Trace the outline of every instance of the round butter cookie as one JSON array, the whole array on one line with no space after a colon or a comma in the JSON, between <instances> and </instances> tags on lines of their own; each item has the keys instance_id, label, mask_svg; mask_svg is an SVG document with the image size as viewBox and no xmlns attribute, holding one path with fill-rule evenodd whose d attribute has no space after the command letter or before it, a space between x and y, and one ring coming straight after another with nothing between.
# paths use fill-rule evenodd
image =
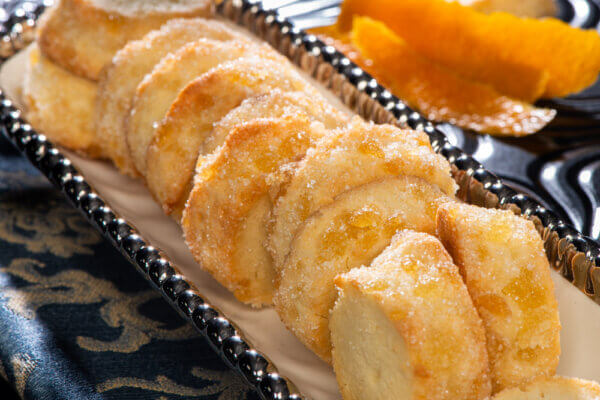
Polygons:
<instances>
[{"instance_id":1,"label":"round butter cookie","mask_svg":"<svg viewBox=\"0 0 600 400\"><path fill-rule=\"evenodd\" d=\"M185 17L210 16L213 3L209 0L57 0L56 4L45 12L40 21L37 38L42 53L56 63L74 74L93 80L97 80L103 67L110 62L115 53L130 41L142 38L148 32L158 28L169 19Z\"/></svg>"},{"instance_id":2,"label":"round butter cookie","mask_svg":"<svg viewBox=\"0 0 600 400\"><path fill-rule=\"evenodd\" d=\"M435 233L435 215L440 204L451 200L440 189L421 178L410 176L390 176L346 191L336 197L327 205L319 209L300 226L291 244L291 250L282 267L277 271L274 300L275 307L285 325L308 347L326 361L331 362L331 345L328 327L329 313L335 302L334 278L340 274L369 263L389 245L392 238L399 230L408 229L431 234Z\"/></svg>"},{"instance_id":3,"label":"round butter cookie","mask_svg":"<svg viewBox=\"0 0 600 400\"><path fill-rule=\"evenodd\" d=\"M240 124L258 118L276 118L281 117L299 109L307 113L312 118L323 123L326 129L333 129L343 126L349 122L349 117L331 105L321 96L315 97L313 92L309 94L302 92L287 92L279 89L275 89L267 93L246 99L237 107L228 113L225 117L215 124L212 131L206 138L202 146L204 156L208 156L224 142L230 131Z\"/></svg>"},{"instance_id":4,"label":"round butter cookie","mask_svg":"<svg viewBox=\"0 0 600 400\"><path fill-rule=\"evenodd\" d=\"M54 143L84 154L91 157L100 157L101 152L95 140L93 125L94 100L97 92L97 85L93 82L79 77L70 73L40 54L39 50L35 44L29 47L23 87L23 99L26 109L25 116L35 129L46 135Z\"/></svg>"},{"instance_id":5,"label":"round butter cookie","mask_svg":"<svg viewBox=\"0 0 600 400\"><path fill-rule=\"evenodd\" d=\"M494 392L507 388L520 385L538 376L551 376L555 374L560 354L560 325L557 302L554 293L554 286L550 274L550 265L544 250L543 242L533 223L507 210L497 210L456 203L443 205L438 211L437 224L438 234L459 268L486 329L491 374Z\"/></svg>"},{"instance_id":6,"label":"round butter cookie","mask_svg":"<svg viewBox=\"0 0 600 400\"><path fill-rule=\"evenodd\" d=\"M255 54L261 47L244 40L218 41L203 38L187 44L177 51L165 57L142 81L138 86L128 115L125 120L125 135L130 156L136 169L142 176L146 176L146 153L155 131L180 93L191 81L223 63L246 55Z\"/></svg>"},{"instance_id":7,"label":"round butter cookie","mask_svg":"<svg viewBox=\"0 0 600 400\"><path fill-rule=\"evenodd\" d=\"M309 152L299 167L281 189L282 194L277 200L269 230L268 248L274 259L276 268L282 265L289 251L292 239L304 220L323 206L331 203L332 199L342 192L384 177L407 175L417 176L439 187L449 196L453 196L457 186L450 174L450 165L444 158L434 152L425 133L411 130L403 130L390 125L376 125L364 122L356 116L348 128L344 128L329 136Z\"/></svg>"},{"instance_id":8,"label":"round butter cookie","mask_svg":"<svg viewBox=\"0 0 600 400\"><path fill-rule=\"evenodd\" d=\"M131 104L138 86L147 74L151 73L154 67L166 56L176 51L186 44L201 38L225 41L238 36L220 22L197 18L192 19L175 19L167 22L158 30L152 31L139 40L129 42L124 48L118 51L111 61L103 70L100 76L98 94L96 103L94 123L98 142L106 156L110 158L121 171L135 177L137 173L129 156L124 131L124 121L131 108Z\"/></svg>"},{"instance_id":9,"label":"round butter cookie","mask_svg":"<svg viewBox=\"0 0 600 400\"><path fill-rule=\"evenodd\" d=\"M456 266L439 241L430 235L405 230L393 238L392 244L367 267L355 269L336 278L337 299L330 318L331 337L333 345L333 365L344 400L411 400L416 399L439 400L488 400L491 391L483 327Z\"/></svg>"},{"instance_id":10,"label":"round butter cookie","mask_svg":"<svg viewBox=\"0 0 600 400\"><path fill-rule=\"evenodd\" d=\"M266 238L265 223L270 211L269 183L271 176L278 173L279 169L302 158L309 147L327 132L321 123L314 122L301 110L297 108L281 118L270 119L262 118L237 125L229 134L224 145L197 170L194 187L188 200L182 221L186 242L198 263L234 294L240 301L256 306L271 304L274 272L267 252L262 246Z\"/></svg>"},{"instance_id":11,"label":"round butter cookie","mask_svg":"<svg viewBox=\"0 0 600 400\"><path fill-rule=\"evenodd\" d=\"M147 154L148 171L145 178L150 191L162 205L165 212L177 216L182 210L191 189L194 170L200 154L209 155L226 135L221 135L218 140L209 138L213 131L213 126L246 99L270 92L276 89L283 91L302 91L317 102L321 98L319 93L293 69L288 61L277 54L273 54L273 59L268 59L264 56L275 51L266 47L260 56L243 58L221 65L192 82L182 91L172 105L163 121L158 126ZM204 148L206 140L209 144Z\"/></svg>"}]
</instances>

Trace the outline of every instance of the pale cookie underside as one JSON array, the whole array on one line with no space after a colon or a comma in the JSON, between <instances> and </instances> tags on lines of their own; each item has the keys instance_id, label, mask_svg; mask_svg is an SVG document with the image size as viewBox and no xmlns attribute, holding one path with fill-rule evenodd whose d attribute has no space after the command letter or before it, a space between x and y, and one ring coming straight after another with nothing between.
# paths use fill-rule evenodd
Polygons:
<instances>
[{"instance_id":1,"label":"pale cookie underside","mask_svg":"<svg viewBox=\"0 0 600 400\"><path fill-rule=\"evenodd\" d=\"M456 267L440 242L433 236L412 231L403 231L394 237L391 244L367 267L356 269L337 277L335 281L339 295L331 314L330 324L333 347L334 368L345 399L447 399L480 400L487 399L491 392L483 326Z\"/></svg>"},{"instance_id":2,"label":"pale cookie underside","mask_svg":"<svg viewBox=\"0 0 600 400\"><path fill-rule=\"evenodd\" d=\"M338 299L331 315L330 325L333 347L333 366L343 399L348 400L362 400L368 398L374 400L389 400L391 393L401 394L410 400L413 392L412 373L406 341L398 334L394 322L387 317L375 300L361 296L359 291L351 287L338 289ZM376 339L365 339L365 332L372 333ZM367 353L369 357L359 357Z\"/></svg>"}]
</instances>

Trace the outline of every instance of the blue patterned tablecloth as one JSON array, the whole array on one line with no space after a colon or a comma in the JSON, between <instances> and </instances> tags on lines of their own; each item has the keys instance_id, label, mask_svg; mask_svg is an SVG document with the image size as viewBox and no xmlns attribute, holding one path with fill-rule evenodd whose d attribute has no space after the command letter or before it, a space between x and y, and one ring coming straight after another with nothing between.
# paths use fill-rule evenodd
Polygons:
<instances>
[{"instance_id":1,"label":"blue patterned tablecloth","mask_svg":"<svg viewBox=\"0 0 600 400\"><path fill-rule=\"evenodd\" d=\"M5 139L0 138L0 376L11 384L22 399L213 399L226 400L256 398L213 352L202 338L180 318L119 253L94 230L41 175L22 158Z\"/></svg>"}]
</instances>

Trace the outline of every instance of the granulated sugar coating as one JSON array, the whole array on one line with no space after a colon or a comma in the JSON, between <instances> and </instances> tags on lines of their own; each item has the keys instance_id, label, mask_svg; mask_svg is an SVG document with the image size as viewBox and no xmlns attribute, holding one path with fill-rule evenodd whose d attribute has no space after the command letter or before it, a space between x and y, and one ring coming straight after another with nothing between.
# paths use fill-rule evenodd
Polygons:
<instances>
[{"instance_id":1,"label":"granulated sugar coating","mask_svg":"<svg viewBox=\"0 0 600 400\"><path fill-rule=\"evenodd\" d=\"M327 132L322 124L311 120L303 111L298 108L282 118L269 119L263 118L241 124L231 131L224 145L198 170L193 191L187 203L182 223L187 244L198 263L233 293L241 301L257 306L271 304L274 274L270 259L263 246L266 237L265 222L270 212L269 185L270 176L277 173L283 165L301 159L308 148Z\"/></svg>"},{"instance_id":2,"label":"granulated sugar coating","mask_svg":"<svg viewBox=\"0 0 600 400\"><path fill-rule=\"evenodd\" d=\"M332 202L334 197L347 190L383 178L403 175L419 177L438 187L449 196L453 196L457 186L451 176L449 163L441 156L433 152L426 133L409 130L402 130L393 126L368 124L356 116L349 127L334 132L319 143L307 155L282 191L283 195L277 199L271 224L268 247L275 261L276 268L280 268L289 251L292 238L306 218L322 207Z\"/></svg>"},{"instance_id":3,"label":"granulated sugar coating","mask_svg":"<svg viewBox=\"0 0 600 400\"><path fill-rule=\"evenodd\" d=\"M161 0L60 0L43 14L39 23L37 40L43 54L74 74L93 80L98 80L102 70L111 60L114 55L130 41L140 39L150 31L160 28L164 23L173 18L206 17L211 14L212 4L211 0L187 0L183 1Z\"/></svg>"},{"instance_id":4,"label":"granulated sugar coating","mask_svg":"<svg viewBox=\"0 0 600 400\"><path fill-rule=\"evenodd\" d=\"M147 154L147 183L150 190L159 201L166 213L181 212L191 188L198 155L211 154L204 150L204 142L210 142L212 150L221 144L211 139L214 125L230 112L241 104L243 100L279 89L283 91L302 91L312 98L321 99L319 92L301 77L295 70L291 69L289 61L276 53L272 48L262 46L254 49L260 52L260 56L242 58L222 64L188 84L175 101L157 129Z\"/></svg>"},{"instance_id":5,"label":"granulated sugar coating","mask_svg":"<svg viewBox=\"0 0 600 400\"><path fill-rule=\"evenodd\" d=\"M349 122L349 117L329 104L322 96L310 96L302 91L287 92L277 88L267 93L246 99L237 107L215 124L212 131L203 144L204 154L210 154L222 144L227 136L236 126L258 118L277 118L289 114L298 109L307 113L309 117L322 122L327 129L339 128Z\"/></svg>"},{"instance_id":6,"label":"granulated sugar coating","mask_svg":"<svg viewBox=\"0 0 600 400\"><path fill-rule=\"evenodd\" d=\"M338 298L332 311L330 324L333 347L333 364L344 399L360 399L381 400L393 398L483 400L491 394L491 388L485 344L485 332L457 268L439 240L430 235L403 230L393 239L392 244L367 267L355 269L336 278L335 283L338 289Z\"/></svg>"},{"instance_id":7,"label":"granulated sugar coating","mask_svg":"<svg viewBox=\"0 0 600 400\"><path fill-rule=\"evenodd\" d=\"M328 317L335 300L334 278L338 275L369 263L388 246L392 237L398 230L407 229L433 234L435 230L435 216L440 203L453 200L436 186L429 183L423 179L411 176L388 176L371 182L345 192L334 198L332 203L323 207L301 225L291 244L291 251L278 272L274 302L281 319L300 339L304 344L326 361L331 361L331 347L328 328Z\"/></svg>"},{"instance_id":8,"label":"granulated sugar coating","mask_svg":"<svg viewBox=\"0 0 600 400\"><path fill-rule=\"evenodd\" d=\"M178 19L172 20L163 25L160 30L152 31L139 40L130 42L113 57L111 62L103 71L100 77L95 116L95 126L97 139L105 155L112 160L123 173L133 176L138 174L129 155L124 130L124 121L129 111L137 87L143 79L165 56L178 50L187 43L195 41L201 38L224 41L234 38L238 39L240 35L235 33L220 23L200 18L193 19Z\"/></svg>"},{"instance_id":9,"label":"granulated sugar coating","mask_svg":"<svg viewBox=\"0 0 600 400\"><path fill-rule=\"evenodd\" d=\"M483 320L487 335L492 379L495 393L503 388L517 386L537 376L550 376L555 373L560 353L560 324L549 263L544 251L542 240L532 222L519 217L508 211L486 209L468 205L455 203L442 205L438 212L438 234L459 267L477 309Z\"/></svg>"},{"instance_id":10,"label":"granulated sugar coating","mask_svg":"<svg viewBox=\"0 0 600 400\"><path fill-rule=\"evenodd\" d=\"M165 57L155 66L150 74L146 75L137 88L131 106L130 112L125 121L125 131L128 148L133 162L138 172L144 176L146 175L146 156L148 148L153 139L156 128L165 116L181 91L189 83L196 78L227 61L234 60L246 55L255 54L258 46L247 41L218 41L210 39L202 38L187 44L175 52Z\"/></svg>"}]
</instances>

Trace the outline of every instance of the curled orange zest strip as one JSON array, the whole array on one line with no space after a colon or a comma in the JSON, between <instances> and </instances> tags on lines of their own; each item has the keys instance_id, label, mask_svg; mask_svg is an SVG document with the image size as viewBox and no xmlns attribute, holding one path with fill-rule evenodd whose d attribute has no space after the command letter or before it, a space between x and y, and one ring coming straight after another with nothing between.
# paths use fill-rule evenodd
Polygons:
<instances>
[{"instance_id":1,"label":"curled orange zest strip","mask_svg":"<svg viewBox=\"0 0 600 400\"><path fill-rule=\"evenodd\" d=\"M382 23L363 17L356 17L351 34L341 33L334 28L314 32L322 35L326 33L333 38L332 44L345 46L341 51L353 49L350 53L361 54L352 58L384 84L389 87L392 92L432 120L450 122L467 129L503 136L521 136L537 132L553 119L556 114L554 110L533 107L529 104L500 95L491 86L464 79L455 73L428 60L418 54Z\"/></svg>"},{"instance_id":2,"label":"curled orange zest strip","mask_svg":"<svg viewBox=\"0 0 600 400\"><path fill-rule=\"evenodd\" d=\"M454 2L439 0L344 0L338 26L343 33L351 30L353 16L367 16L382 22L407 42L410 47L425 57L459 73L467 79L487 83L503 94L521 100L532 102L541 97L547 98L564 96L581 91L596 81L600 68L600 36L596 31L576 29L561 21L550 18L541 20L517 17L507 13L494 13L487 15Z\"/></svg>"}]
</instances>

